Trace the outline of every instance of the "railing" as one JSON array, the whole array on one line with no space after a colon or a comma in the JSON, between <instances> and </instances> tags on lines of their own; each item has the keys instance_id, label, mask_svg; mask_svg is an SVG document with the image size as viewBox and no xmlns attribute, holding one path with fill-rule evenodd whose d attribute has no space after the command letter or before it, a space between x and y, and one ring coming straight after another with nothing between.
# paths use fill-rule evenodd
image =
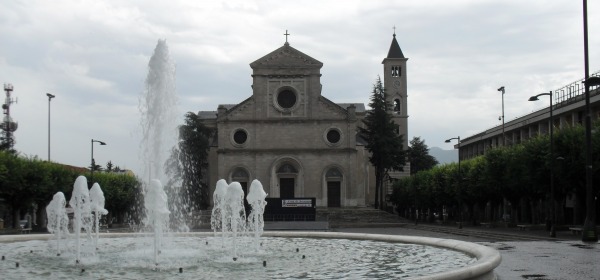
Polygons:
<instances>
[{"instance_id":1,"label":"railing","mask_svg":"<svg viewBox=\"0 0 600 280\"><path fill-rule=\"evenodd\" d=\"M580 79L563 87L558 89L553 92L554 99L554 103L555 107L559 107L565 105L564 103L570 103L573 101L578 101L582 99L585 92L585 86L583 83L584 79ZM590 77L595 77L593 76L600 77L600 71L590 74ZM591 95L593 90L598 88L598 86L589 87Z\"/></svg>"},{"instance_id":2,"label":"railing","mask_svg":"<svg viewBox=\"0 0 600 280\"><path fill-rule=\"evenodd\" d=\"M579 101L584 99L585 87L583 83L584 79L581 79L553 91L553 109L559 108L568 104ZM496 125L483 130L482 132L466 137L461 140L465 141L488 134L489 131L495 128L501 127L501 125ZM600 94L600 86L591 86L590 89L590 95L592 96ZM507 125L511 122L532 114L536 112L530 112L516 117L512 120L507 122L506 125ZM600 71L590 74L590 77L600 77ZM546 107L536 111L537 112L546 109Z\"/></svg>"}]
</instances>

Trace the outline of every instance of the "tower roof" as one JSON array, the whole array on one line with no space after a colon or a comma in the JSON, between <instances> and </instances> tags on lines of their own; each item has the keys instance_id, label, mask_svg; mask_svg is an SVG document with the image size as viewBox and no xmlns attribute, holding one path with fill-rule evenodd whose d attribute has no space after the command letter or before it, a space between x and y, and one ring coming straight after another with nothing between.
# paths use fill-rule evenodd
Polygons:
<instances>
[{"instance_id":1,"label":"tower roof","mask_svg":"<svg viewBox=\"0 0 600 280\"><path fill-rule=\"evenodd\" d=\"M393 37L393 39L388 53L387 58L405 58L396 39L396 35L394 32Z\"/></svg>"}]
</instances>

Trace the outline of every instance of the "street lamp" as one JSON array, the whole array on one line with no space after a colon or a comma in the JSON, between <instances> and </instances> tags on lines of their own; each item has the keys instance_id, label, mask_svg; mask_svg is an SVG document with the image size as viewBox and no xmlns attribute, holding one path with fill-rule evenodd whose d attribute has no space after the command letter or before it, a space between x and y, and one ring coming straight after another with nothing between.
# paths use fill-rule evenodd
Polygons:
<instances>
[{"instance_id":1,"label":"street lamp","mask_svg":"<svg viewBox=\"0 0 600 280\"><path fill-rule=\"evenodd\" d=\"M587 58L587 22L585 34L586 40L586 63L585 67L586 75L584 83L585 85L585 98L586 104L585 129L586 153L586 216L582 232L582 241L587 242L598 242L598 234L596 230L595 216L596 212L593 189L593 171L592 148L592 138L590 100L590 87L595 86L600 86L600 77L595 76L589 77L588 63Z\"/></svg>"},{"instance_id":2,"label":"street lamp","mask_svg":"<svg viewBox=\"0 0 600 280\"><path fill-rule=\"evenodd\" d=\"M505 146L505 125L504 106L504 100L505 88L506 87L502 86L497 90L502 92L502 117L501 115L502 123L502 146Z\"/></svg>"},{"instance_id":3,"label":"street lamp","mask_svg":"<svg viewBox=\"0 0 600 280\"><path fill-rule=\"evenodd\" d=\"M595 206L593 190L593 172L591 124L590 94L589 87L595 85L600 85L600 78L589 77L589 65L588 42L587 8L587 0L583 0L583 18L584 52L585 106L585 135L586 157L586 162L585 166L586 172L586 217L582 231L582 242L598 242L598 237L595 224Z\"/></svg>"},{"instance_id":4,"label":"street lamp","mask_svg":"<svg viewBox=\"0 0 600 280\"><path fill-rule=\"evenodd\" d=\"M91 139L91 176L90 183L93 184L93 176L95 167L94 152L94 148L93 150L94 144L94 143L98 143L101 145L106 145L106 143L102 141Z\"/></svg>"},{"instance_id":5,"label":"street lamp","mask_svg":"<svg viewBox=\"0 0 600 280\"><path fill-rule=\"evenodd\" d=\"M550 175L551 197L552 221L550 232L550 237L556 237L556 232L555 228L556 220L556 213L554 197L554 176L553 172L555 163L555 158L553 152L553 129L554 125L553 118L553 95L551 90L549 93L542 93L535 96L531 96L528 101L537 101L539 96L544 96L546 95L550 97L550 154L551 160Z\"/></svg>"},{"instance_id":6,"label":"street lamp","mask_svg":"<svg viewBox=\"0 0 600 280\"><path fill-rule=\"evenodd\" d=\"M46 93L46 94L48 98L48 161L50 161L50 107L51 99L56 97L55 96L55 95L48 93Z\"/></svg>"},{"instance_id":7,"label":"street lamp","mask_svg":"<svg viewBox=\"0 0 600 280\"><path fill-rule=\"evenodd\" d=\"M460 193L461 189L461 183L462 179L461 172L461 166L460 147L460 136L456 137L445 140L445 142L450 144L451 140L457 139L458 151L458 190L457 195L458 193L459 211L459 217L458 228L462 230L462 202Z\"/></svg>"}]
</instances>

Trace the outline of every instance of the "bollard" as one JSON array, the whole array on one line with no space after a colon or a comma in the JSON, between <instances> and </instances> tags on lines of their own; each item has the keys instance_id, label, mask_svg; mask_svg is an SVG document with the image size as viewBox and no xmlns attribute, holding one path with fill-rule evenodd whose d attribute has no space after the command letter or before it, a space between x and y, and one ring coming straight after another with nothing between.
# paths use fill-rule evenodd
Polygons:
<instances>
[{"instance_id":1,"label":"bollard","mask_svg":"<svg viewBox=\"0 0 600 280\"><path fill-rule=\"evenodd\" d=\"M266 261L263 261L263 267L266 267L267 263Z\"/></svg>"},{"instance_id":2,"label":"bollard","mask_svg":"<svg viewBox=\"0 0 600 280\"><path fill-rule=\"evenodd\" d=\"M183 272L183 268L180 267L179 269L179 273L182 273Z\"/></svg>"}]
</instances>

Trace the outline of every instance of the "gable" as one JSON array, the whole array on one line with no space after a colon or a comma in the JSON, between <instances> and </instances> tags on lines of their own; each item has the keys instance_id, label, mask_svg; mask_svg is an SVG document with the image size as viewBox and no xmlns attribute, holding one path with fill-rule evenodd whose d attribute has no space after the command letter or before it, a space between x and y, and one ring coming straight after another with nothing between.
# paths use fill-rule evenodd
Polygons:
<instances>
[{"instance_id":1,"label":"gable","mask_svg":"<svg viewBox=\"0 0 600 280\"><path fill-rule=\"evenodd\" d=\"M339 118L343 119L347 118L347 113L348 115L346 108L343 108L337 104L328 99L324 97L320 96L319 98L319 102L318 102L320 118Z\"/></svg>"},{"instance_id":2,"label":"gable","mask_svg":"<svg viewBox=\"0 0 600 280\"><path fill-rule=\"evenodd\" d=\"M250 97L238 104L227 110L226 117L229 119L246 119L251 118L254 114L255 106L254 97Z\"/></svg>"},{"instance_id":3,"label":"gable","mask_svg":"<svg viewBox=\"0 0 600 280\"><path fill-rule=\"evenodd\" d=\"M255 69L258 68L320 68L324 65L321 62L309 56L286 44L272 52L255 61L250 64L251 68Z\"/></svg>"}]
</instances>

